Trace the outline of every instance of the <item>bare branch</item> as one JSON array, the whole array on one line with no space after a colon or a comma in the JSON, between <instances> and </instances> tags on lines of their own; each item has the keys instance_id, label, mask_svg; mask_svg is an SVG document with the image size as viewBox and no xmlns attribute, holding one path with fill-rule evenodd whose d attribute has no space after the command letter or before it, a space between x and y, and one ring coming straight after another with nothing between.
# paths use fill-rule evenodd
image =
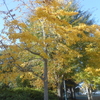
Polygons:
<instances>
[{"instance_id":1,"label":"bare branch","mask_svg":"<svg viewBox=\"0 0 100 100\"><path fill-rule=\"evenodd\" d=\"M13 15L11 14L11 10L9 10L9 9L5 1L6 0L3 0L3 2L8 12L8 13L12 19L13 20L15 20L14 16L15 16L15 14ZM18 25L17 26L18 30L19 28L20 34L22 31Z\"/></svg>"},{"instance_id":2,"label":"bare branch","mask_svg":"<svg viewBox=\"0 0 100 100\"><path fill-rule=\"evenodd\" d=\"M9 14L13 20L15 20L8 7L5 1L6 0L3 0L3 2L5 6L8 11Z\"/></svg>"}]
</instances>

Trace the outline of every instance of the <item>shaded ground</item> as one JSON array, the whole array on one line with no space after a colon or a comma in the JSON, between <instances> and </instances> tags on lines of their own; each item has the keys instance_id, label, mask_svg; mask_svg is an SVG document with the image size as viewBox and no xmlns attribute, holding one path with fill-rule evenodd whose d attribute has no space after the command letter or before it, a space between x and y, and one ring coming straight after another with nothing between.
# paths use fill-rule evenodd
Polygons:
<instances>
[{"instance_id":1,"label":"shaded ground","mask_svg":"<svg viewBox=\"0 0 100 100\"><path fill-rule=\"evenodd\" d=\"M86 95L79 95L78 97L77 95L77 100L88 100ZM93 95L93 99L96 100L100 100L100 94L98 95Z\"/></svg>"}]
</instances>

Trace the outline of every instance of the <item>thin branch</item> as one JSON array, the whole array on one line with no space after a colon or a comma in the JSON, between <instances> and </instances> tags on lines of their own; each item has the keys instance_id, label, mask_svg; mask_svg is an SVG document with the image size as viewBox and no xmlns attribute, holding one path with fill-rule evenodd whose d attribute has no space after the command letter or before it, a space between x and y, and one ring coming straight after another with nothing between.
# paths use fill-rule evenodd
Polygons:
<instances>
[{"instance_id":1,"label":"thin branch","mask_svg":"<svg viewBox=\"0 0 100 100\"><path fill-rule=\"evenodd\" d=\"M12 20L15 20L14 16L12 15L5 1L6 0L3 0L3 2L7 10L9 15L11 16ZM22 31L18 25L17 26L18 30L19 28L20 34Z\"/></svg>"},{"instance_id":2,"label":"thin branch","mask_svg":"<svg viewBox=\"0 0 100 100\"><path fill-rule=\"evenodd\" d=\"M10 12L10 11L5 1L6 0L3 0L3 2L5 6L8 11L9 14L13 20L15 20L11 13Z\"/></svg>"}]
</instances>

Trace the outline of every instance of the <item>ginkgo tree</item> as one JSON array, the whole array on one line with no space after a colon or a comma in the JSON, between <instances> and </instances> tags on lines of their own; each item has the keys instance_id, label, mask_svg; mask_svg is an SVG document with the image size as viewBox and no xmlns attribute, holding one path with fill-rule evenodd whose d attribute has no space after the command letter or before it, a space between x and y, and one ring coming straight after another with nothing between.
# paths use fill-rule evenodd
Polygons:
<instances>
[{"instance_id":1,"label":"ginkgo tree","mask_svg":"<svg viewBox=\"0 0 100 100\"><path fill-rule=\"evenodd\" d=\"M37 4L39 4L39 8L38 6L35 10L34 8L34 13L26 20L30 21L26 23L17 19L11 20L13 21L6 20L5 25L6 32L3 34L6 34L8 40L10 41L9 44L3 44L2 42L2 47L6 48L5 49L4 52L2 56L0 56L1 59L4 59L2 66L3 67L7 66L8 64L14 68L15 68L15 71L23 72L30 72L35 75L40 77L43 80L44 84L44 100L48 100L48 67L52 68L53 70L53 67L57 66L56 69L60 73L62 69L62 67L66 67L70 61L74 60L75 57L79 58L83 56L76 50L71 49L70 46L74 44L79 41L91 41L91 40L85 33L84 35L84 31L89 32L95 33L95 31L97 31L95 26L89 26L84 24L80 24L77 26L73 26L66 21L65 19L61 19L60 15L61 16L73 16L79 13L75 12L70 12L59 9L62 4L63 3L60 3L55 0L52 1L48 0L43 1L41 0L36 0ZM38 55L38 59L41 59L42 65L43 71L40 76L39 74L38 76L37 71L34 70L34 66L23 66L24 63L21 58L23 53L29 54L31 53L32 55L37 57ZM71 69L69 68L66 68L65 72L67 73L69 69L69 73ZM53 58L52 58L50 54L52 54ZM62 77L63 74L62 73L60 77ZM81 36L83 38L80 38L80 34ZM53 66L48 66L51 65ZM18 76L18 72L17 73Z\"/></svg>"}]
</instances>

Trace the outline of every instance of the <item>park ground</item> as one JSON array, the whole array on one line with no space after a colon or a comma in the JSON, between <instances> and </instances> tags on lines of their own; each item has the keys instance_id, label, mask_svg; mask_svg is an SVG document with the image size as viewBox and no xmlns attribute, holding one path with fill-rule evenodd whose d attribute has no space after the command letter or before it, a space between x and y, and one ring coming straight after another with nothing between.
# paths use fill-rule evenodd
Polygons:
<instances>
[{"instance_id":1,"label":"park ground","mask_svg":"<svg viewBox=\"0 0 100 100\"><path fill-rule=\"evenodd\" d=\"M77 100L88 100L86 95L78 95L77 98ZM93 100L100 100L100 94L96 94L94 95L93 96Z\"/></svg>"}]
</instances>

